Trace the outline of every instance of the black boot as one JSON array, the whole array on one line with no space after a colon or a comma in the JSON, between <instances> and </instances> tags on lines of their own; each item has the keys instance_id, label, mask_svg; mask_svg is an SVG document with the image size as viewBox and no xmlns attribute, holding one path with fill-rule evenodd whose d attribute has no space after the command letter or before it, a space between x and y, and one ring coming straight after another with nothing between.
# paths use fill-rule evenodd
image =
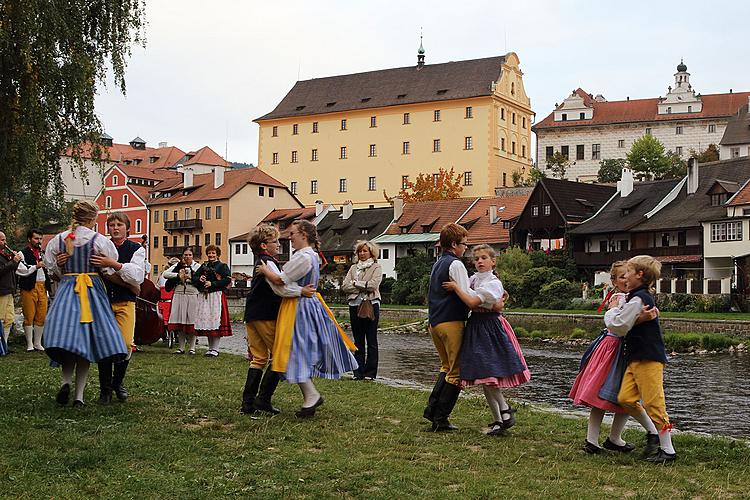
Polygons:
<instances>
[{"instance_id":1,"label":"black boot","mask_svg":"<svg viewBox=\"0 0 750 500\"><path fill-rule=\"evenodd\" d=\"M112 400L112 369L113 365L112 361L105 361L97 362L98 368L98 372L100 387L100 392L99 403L104 404L109 404Z\"/></svg>"},{"instance_id":2,"label":"black boot","mask_svg":"<svg viewBox=\"0 0 750 500\"><path fill-rule=\"evenodd\" d=\"M118 363L114 363L112 387L118 400L122 402L126 401L129 395L123 384L123 382L129 363L129 359Z\"/></svg>"},{"instance_id":3,"label":"black boot","mask_svg":"<svg viewBox=\"0 0 750 500\"><path fill-rule=\"evenodd\" d=\"M438 378L432 391L429 397L428 402L423 414L424 418L432 422L433 420L435 410L435 406L440 396L440 394L445 384L445 380L446 372L440 372Z\"/></svg>"},{"instance_id":4,"label":"black boot","mask_svg":"<svg viewBox=\"0 0 750 500\"><path fill-rule=\"evenodd\" d=\"M431 429L435 432L440 432L457 430L457 428L450 423L448 419L456 403L461 391L460 387L446 382L440 394L440 396L435 406L433 424Z\"/></svg>"},{"instance_id":5,"label":"black boot","mask_svg":"<svg viewBox=\"0 0 750 500\"><path fill-rule=\"evenodd\" d=\"M274 414L279 414L280 410L271 404L271 399L273 394L277 387L280 380L280 376L278 372L274 372L269 366L265 372L262 379L259 392L253 404L254 409Z\"/></svg>"},{"instance_id":6,"label":"black boot","mask_svg":"<svg viewBox=\"0 0 750 500\"><path fill-rule=\"evenodd\" d=\"M243 414L251 414L255 412L255 408L253 406L261 379L263 373L262 370L255 368L249 368L247 374L246 382L242 394L242 405L240 411Z\"/></svg>"}]
</instances>

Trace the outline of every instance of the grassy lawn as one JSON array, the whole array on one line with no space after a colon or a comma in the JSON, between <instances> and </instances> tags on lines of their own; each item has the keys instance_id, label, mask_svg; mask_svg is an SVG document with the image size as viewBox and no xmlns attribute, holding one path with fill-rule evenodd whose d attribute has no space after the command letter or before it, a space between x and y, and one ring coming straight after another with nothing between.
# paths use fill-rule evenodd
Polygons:
<instances>
[{"instance_id":1,"label":"grassy lawn","mask_svg":"<svg viewBox=\"0 0 750 500\"><path fill-rule=\"evenodd\" d=\"M45 356L17 352L0 360L0 423L0 473L4 498L216 498L220 497L369 498L619 498L715 498L746 497L750 452L747 443L687 435L674 437L680 460L671 468L642 463L636 454L588 456L578 449L585 435L586 422L520 407L517 426L505 437L493 438L482 434L489 415L481 398L460 398L452 419L462 430L452 434L431 434L421 416L427 393L369 382L319 381L317 385L327 400L315 418L300 421L292 415L301 400L298 388L281 383L274 401L284 412L274 418L241 416L237 410L247 365L241 358L224 354L217 358L174 356L161 347L147 348L132 360L128 383L132 400L103 407L96 403L96 370L92 368L85 409L59 408L54 402L59 372L47 367ZM625 436L640 448L645 444L641 433L630 429Z\"/></svg>"},{"instance_id":2,"label":"grassy lawn","mask_svg":"<svg viewBox=\"0 0 750 500\"><path fill-rule=\"evenodd\" d=\"M750 313L731 312L723 313L674 312L660 311L660 315L666 318L706 319L731 320L750 320ZM592 315L603 315L593 310L588 311L578 310L556 310L544 309L522 308L506 309L506 311L511 313L516 312L541 313L571 314Z\"/></svg>"}]
</instances>

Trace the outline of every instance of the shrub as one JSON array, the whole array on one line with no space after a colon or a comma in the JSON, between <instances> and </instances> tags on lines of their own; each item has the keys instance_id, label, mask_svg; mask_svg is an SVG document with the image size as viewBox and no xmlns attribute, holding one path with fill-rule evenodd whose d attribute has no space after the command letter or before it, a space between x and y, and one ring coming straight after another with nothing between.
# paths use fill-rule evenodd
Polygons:
<instances>
[{"instance_id":1,"label":"shrub","mask_svg":"<svg viewBox=\"0 0 750 500\"><path fill-rule=\"evenodd\" d=\"M530 332L530 337L533 339L541 339L548 338L549 336L546 331L538 330L534 330Z\"/></svg>"},{"instance_id":2,"label":"shrub","mask_svg":"<svg viewBox=\"0 0 750 500\"><path fill-rule=\"evenodd\" d=\"M722 350L734 345L738 345L744 341L740 338L718 334L683 333L681 332L666 332L664 335L664 341L668 351L684 352L694 348L700 348L708 350Z\"/></svg>"},{"instance_id":3,"label":"shrub","mask_svg":"<svg viewBox=\"0 0 750 500\"><path fill-rule=\"evenodd\" d=\"M575 297L570 300L570 309L577 310L589 310L596 311L600 304L600 299L584 299L579 297Z\"/></svg>"},{"instance_id":4,"label":"shrub","mask_svg":"<svg viewBox=\"0 0 750 500\"><path fill-rule=\"evenodd\" d=\"M528 337L529 333L527 329L521 326L516 326L518 327L513 327L513 329L517 337Z\"/></svg>"},{"instance_id":5,"label":"shrub","mask_svg":"<svg viewBox=\"0 0 750 500\"><path fill-rule=\"evenodd\" d=\"M588 337L588 333L585 329L576 327L572 331L570 335L570 338L575 339L583 338L587 338Z\"/></svg>"},{"instance_id":6,"label":"shrub","mask_svg":"<svg viewBox=\"0 0 750 500\"><path fill-rule=\"evenodd\" d=\"M497 258L496 270L501 280L505 281L512 277L516 277L521 276L529 270L532 266L532 260L528 253L518 247L513 246L506 249Z\"/></svg>"},{"instance_id":7,"label":"shrub","mask_svg":"<svg viewBox=\"0 0 750 500\"><path fill-rule=\"evenodd\" d=\"M396 268L398 279L393 285L392 292L392 302L398 304L425 305L429 286L429 277L433 262L433 260L429 255L422 253L415 254L417 255L402 258L396 263Z\"/></svg>"},{"instance_id":8,"label":"shrub","mask_svg":"<svg viewBox=\"0 0 750 500\"><path fill-rule=\"evenodd\" d=\"M540 293L541 289L544 285L564 278L559 269L546 267L531 268L524 274L518 288L515 292L516 300L513 302L520 307L531 307Z\"/></svg>"},{"instance_id":9,"label":"shrub","mask_svg":"<svg viewBox=\"0 0 750 500\"><path fill-rule=\"evenodd\" d=\"M554 309L565 309L571 306L571 300L580 294L580 284L571 282L564 279L559 279L550 283L542 285L537 298L533 303L534 307Z\"/></svg>"},{"instance_id":10,"label":"shrub","mask_svg":"<svg viewBox=\"0 0 750 500\"><path fill-rule=\"evenodd\" d=\"M685 312L729 312L731 305L729 294L719 295L698 295L679 293L673 293L671 294L659 294L657 298L657 305L659 309L664 311Z\"/></svg>"}]
</instances>

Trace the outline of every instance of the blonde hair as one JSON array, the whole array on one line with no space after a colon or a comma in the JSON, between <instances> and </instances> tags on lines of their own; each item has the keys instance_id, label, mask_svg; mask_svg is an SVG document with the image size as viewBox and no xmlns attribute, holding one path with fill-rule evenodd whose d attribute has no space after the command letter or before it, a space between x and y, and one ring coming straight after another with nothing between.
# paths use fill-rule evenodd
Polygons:
<instances>
[{"instance_id":1,"label":"blonde hair","mask_svg":"<svg viewBox=\"0 0 750 500\"><path fill-rule=\"evenodd\" d=\"M473 247L472 248L472 254L476 253L477 252L483 251L487 253L491 259L495 259L496 257L496 251L490 245L486 244L480 244Z\"/></svg>"},{"instance_id":2,"label":"blonde hair","mask_svg":"<svg viewBox=\"0 0 750 500\"><path fill-rule=\"evenodd\" d=\"M267 242L267 240L279 239L280 233L279 231L275 226L268 224L262 224L252 229L247 239L252 251L256 254L260 254L262 250L260 245Z\"/></svg>"},{"instance_id":3,"label":"blonde hair","mask_svg":"<svg viewBox=\"0 0 750 500\"><path fill-rule=\"evenodd\" d=\"M623 267L627 267L628 261L622 260L621 260L613 262L610 269L610 278L612 282L613 286L614 285L614 281L617 277L617 270Z\"/></svg>"},{"instance_id":4,"label":"blonde hair","mask_svg":"<svg viewBox=\"0 0 750 500\"><path fill-rule=\"evenodd\" d=\"M639 255L629 259L627 262L636 272L642 272L643 276L642 280L644 284L650 287L655 284L660 277L662 264L651 256L647 255Z\"/></svg>"},{"instance_id":5,"label":"blonde hair","mask_svg":"<svg viewBox=\"0 0 750 500\"><path fill-rule=\"evenodd\" d=\"M66 253L71 257L75 251L74 241L76 228L80 226L90 226L95 220L99 211L99 207L93 202L86 200L76 201L72 209L72 219L70 227L70 235L64 239Z\"/></svg>"},{"instance_id":6,"label":"blonde hair","mask_svg":"<svg viewBox=\"0 0 750 500\"><path fill-rule=\"evenodd\" d=\"M366 247L368 250L373 261L373 262L377 262L379 253L379 247L374 243L368 240L360 240L355 243L354 247L355 255L359 252L361 248Z\"/></svg>"}]
</instances>

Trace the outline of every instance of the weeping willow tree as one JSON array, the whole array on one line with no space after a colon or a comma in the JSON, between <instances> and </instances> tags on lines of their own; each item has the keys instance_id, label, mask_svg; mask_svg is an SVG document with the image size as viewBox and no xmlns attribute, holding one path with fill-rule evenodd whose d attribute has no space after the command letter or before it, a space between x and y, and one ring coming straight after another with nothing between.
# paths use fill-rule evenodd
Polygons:
<instances>
[{"instance_id":1,"label":"weeping willow tree","mask_svg":"<svg viewBox=\"0 0 750 500\"><path fill-rule=\"evenodd\" d=\"M125 94L125 69L132 44L144 44L144 0L0 0L0 230L17 230L21 227L42 225L63 209L63 185L59 162L61 154L67 151L77 162L80 177L86 177L82 161L83 153L95 159L101 158L103 149L97 144L103 128L93 108L97 85L105 83L108 71L114 76L114 85Z\"/></svg>"}]
</instances>

